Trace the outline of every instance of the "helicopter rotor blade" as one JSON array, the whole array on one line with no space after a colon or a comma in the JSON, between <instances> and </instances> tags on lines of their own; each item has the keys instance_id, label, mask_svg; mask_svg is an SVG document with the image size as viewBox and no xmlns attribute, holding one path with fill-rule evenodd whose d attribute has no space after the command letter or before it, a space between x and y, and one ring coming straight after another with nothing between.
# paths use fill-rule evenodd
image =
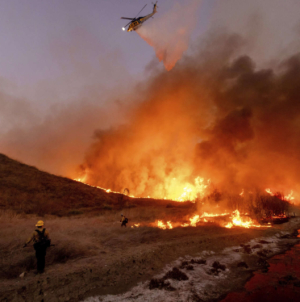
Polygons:
<instances>
[{"instance_id":1,"label":"helicopter rotor blade","mask_svg":"<svg viewBox=\"0 0 300 302\"><path fill-rule=\"evenodd\" d=\"M136 16L135 19L147 5L147 3L139 12Z\"/></svg>"},{"instance_id":2,"label":"helicopter rotor blade","mask_svg":"<svg viewBox=\"0 0 300 302\"><path fill-rule=\"evenodd\" d=\"M121 19L124 19L133 20L134 18L121 17Z\"/></svg>"},{"instance_id":3,"label":"helicopter rotor blade","mask_svg":"<svg viewBox=\"0 0 300 302\"><path fill-rule=\"evenodd\" d=\"M124 28L126 28L131 22L131 21L125 25Z\"/></svg>"}]
</instances>

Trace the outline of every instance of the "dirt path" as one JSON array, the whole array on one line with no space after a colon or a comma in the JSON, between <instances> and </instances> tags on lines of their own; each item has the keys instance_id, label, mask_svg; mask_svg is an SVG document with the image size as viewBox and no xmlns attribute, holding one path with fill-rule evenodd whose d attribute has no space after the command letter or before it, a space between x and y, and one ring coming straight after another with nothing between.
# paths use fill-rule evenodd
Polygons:
<instances>
[{"instance_id":1,"label":"dirt path","mask_svg":"<svg viewBox=\"0 0 300 302\"><path fill-rule=\"evenodd\" d=\"M126 233L126 241L109 237L102 247L102 251L97 255L71 261L64 264L58 264L48 267L43 275L35 275L32 271L23 278L8 280L1 280L0 301L79 301L90 296L122 293L127 291L139 282L149 280L154 276L161 272L165 265L185 255L195 256L203 251L221 252L226 247L235 246L245 243L254 238L273 235L281 229L288 229L287 225L266 229L227 229L215 226L204 226L200 227L177 228L170 230L162 230L154 228L146 228L137 235L130 229L120 229L120 232Z\"/></svg>"}]
</instances>

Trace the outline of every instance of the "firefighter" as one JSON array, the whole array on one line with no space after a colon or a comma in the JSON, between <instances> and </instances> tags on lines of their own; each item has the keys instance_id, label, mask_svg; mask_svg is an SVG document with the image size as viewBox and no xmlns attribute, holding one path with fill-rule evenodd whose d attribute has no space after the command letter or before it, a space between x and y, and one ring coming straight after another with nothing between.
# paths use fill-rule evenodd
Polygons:
<instances>
[{"instance_id":1,"label":"firefighter","mask_svg":"<svg viewBox=\"0 0 300 302\"><path fill-rule=\"evenodd\" d=\"M128 222L128 218L127 218L122 214L121 213L121 218L120 223L121 221L121 227L124 226L126 227L126 225Z\"/></svg>"},{"instance_id":2,"label":"firefighter","mask_svg":"<svg viewBox=\"0 0 300 302\"><path fill-rule=\"evenodd\" d=\"M36 229L31 236L24 245L25 248L31 241L33 241L33 245L36 253L37 263L37 273L42 273L44 272L46 251L47 247L49 247L51 242L49 238L49 234L47 230L44 227L44 222L41 220L39 220L36 225Z\"/></svg>"}]
</instances>

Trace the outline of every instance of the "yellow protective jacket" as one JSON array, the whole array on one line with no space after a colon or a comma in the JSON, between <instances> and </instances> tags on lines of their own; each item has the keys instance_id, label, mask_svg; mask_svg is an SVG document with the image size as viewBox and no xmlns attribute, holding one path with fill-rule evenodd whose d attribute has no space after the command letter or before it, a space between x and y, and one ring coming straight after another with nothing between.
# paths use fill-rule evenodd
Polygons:
<instances>
[{"instance_id":1,"label":"yellow protective jacket","mask_svg":"<svg viewBox=\"0 0 300 302\"><path fill-rule=\"evenodd\" d=\"M123 222L125 220L125 216L122 216L120 222Z\"/></svg>"},{"instance_id":2,"label":"yellow protective jacket","mask_svg":"<svg viewBox=\"0 0 300 302\"><path fill-rule=\"evenodd\" d=\"M34 244L35 243L39 242L39 235L37 231L35 230L31 236L32 237L29 237L26 243L26 245L30 243L32 240ZM46 239L50 239L49 237L49 233L45 228L44 236ZM40 231L43 231L43 228L36 228Z\"/></svg>"}]
</instances>

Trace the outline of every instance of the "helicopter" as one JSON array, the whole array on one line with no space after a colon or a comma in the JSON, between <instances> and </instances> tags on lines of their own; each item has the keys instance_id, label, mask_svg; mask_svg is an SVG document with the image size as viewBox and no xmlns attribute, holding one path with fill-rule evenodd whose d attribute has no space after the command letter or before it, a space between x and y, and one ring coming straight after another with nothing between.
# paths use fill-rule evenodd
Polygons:
<instances>
[{"instance_id":1,"label":"helicopter","mask_svg":"<svg viewBox=\"0 0 300 302\"><path fill-rule=\"evenodd\" d=\"M127 32L134 31L138 29L142 24L144 22L150 18L157 12L156 7L157 9L157 2L156 2L153 7L153 12L143 17L133 18L120 17L122 18L120 19L125 19L132 20L122 28L123 30L124 31L125 31L127 26L128 26ZM136 15L139 15L144 8L145 8L147 4L140 10L140 12Z\"/></svg>"}]
</instances>

